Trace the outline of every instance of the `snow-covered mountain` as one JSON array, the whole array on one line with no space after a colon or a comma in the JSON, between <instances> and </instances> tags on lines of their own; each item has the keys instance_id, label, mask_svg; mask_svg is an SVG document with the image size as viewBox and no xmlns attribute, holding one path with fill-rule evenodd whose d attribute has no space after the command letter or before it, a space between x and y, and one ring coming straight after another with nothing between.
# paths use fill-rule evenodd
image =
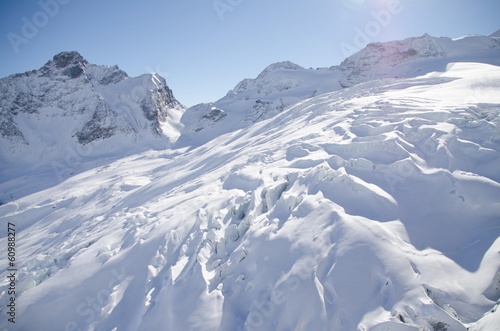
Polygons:
<instances>
[{"instance_id":1,"label":"snow-covered mountain","mask_svg":"<svg viewBox=\"0 0 500 331\"><path fill-rule=\"evenodd\" d=\"M407 78L420 76L430 72L444 72L448 64L455 62L476 62L500 65L500 40L493 35L489 37L481 36L469 36L456 39L432 37L425 33L425 35L400 41L370 44L364 49L349 57L339 65L320 69L306 69L288 61L273 64L264 69L255 79L246 79L242 81L224 97L216 102L196 105L187 110L184 119L183 139L178 144L192 144L199 141L205 142L218 136L222 132L229 132L274 116L297 102L323 93L335 91L364 82L377 79L403 77Z\"/></svg>"},{"instance_id":2,"label":"snow-covered mountain","mask_svg":"<svg viewBox=\"0 0 500 331\"><path fill-rule=\"evenodd\" d=\"M498 331L500 324L500 98L500 69L494 37L470 37L443 42L457 46L451 56L451 46L443 53L425 56L424 47L393 67L384 61L385 68L407 68L406 74L376 80L376 52L406 51L402 44L426 43L428 35L413 40L386 44L383 50L366 49L356 55L364 69L353 74L348 61L336 68L308 70L287 61L270 66L255 80L245 80L215 104L188 109L177 124L178 140L163 150L139 150L101 161L55 183L33 190L33 182L45 180L45 173L34 173L0 183L1 192L16 192L0 206L0 222L16 224L16 325L0 317L0 330L217 330L462 331ZM118 83L95 84L97 93L111 106L127 95L106 90L132 80L113 73ZM8 271L0 268L0 316L7 316L11 285ZM253 111L256 100L273 103L281 97L284 103ZM8 247L6 228L0 230L0 247ZM480 40L492 41L492 48L471 47ZM154 141L157 133L153 124L145 129ZM86 73L92 83L108 74L97 76ZM0 265L8 266L8 255L2 254ZM120 131L117 136L124 139L134 134ZM367 80L353 86L343 85L358 80ZM21 131L27 142L30 131ZM20 145L21 136L12 135ZM147 83L155 76L144 76Z\"/></svg>"},{"instance_id":3,"label":"snow-covered mountain","mask_svg":"<svg viewBox=\"0 0 500 331\"><path fill-rule=\"evenodd\" d=\"M175 98L164 79L154 74L148 74L133 79L116 66L111 67L89 64L78 52L64 52L57 55L40 69L0 79L0 160L5 164L12 164L16 166L28 166L34 163L65 160L69 151L86 150L81 153L73 153L93 157L116 152L140 141L162 136L174 141L179 135L179 120L184 108Z\"/></svg>"},{"instance_id":4,"label":"snow-covered mountain","mask_svg":"<svg viewBox=\"0 0 500 331\"><path fill-rule=\"evenodd\" d=\"M242 81L224 97L216 102L196 105L187 109L182 120L184 127L179 145L199 144L215 138L223 132L227 133L247 126L259 121L275 116L288 107L304 99L328 92L341 89L340 82L343 76L338 70L322 69L305 69L288 61L273 64L264 69L255 79L246 79Z\"/></svg>"},{"instance_id":5,"label":"snow-covered mountain","mask_svg":"<svg viewBox=\"0 0 500 331\"><path fill-rule=\"evenodd\" d=\"M350 86L372 79L404 77L415 77L430 72L444 72L448 63L459 62L476 62L500 65L500 39L493 36L470 36L454 39L444 37L436 38L424 33L423 37L411 38L399 41L380 43L372 43L357 53L349 57L341 63L340 67L346 74L346 80L343 86Z\"/></svg>"}]
</instances>

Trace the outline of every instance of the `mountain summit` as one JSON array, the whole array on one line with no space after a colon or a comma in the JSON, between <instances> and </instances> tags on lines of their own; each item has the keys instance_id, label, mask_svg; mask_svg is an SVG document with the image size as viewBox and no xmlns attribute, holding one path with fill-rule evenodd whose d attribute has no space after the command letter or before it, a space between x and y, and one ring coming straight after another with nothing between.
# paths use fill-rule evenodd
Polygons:
<instances>
[{"instance_id":1,"label":"mountain summit","mask_svg":"<svg viewBox=\"0 0 500 331\"><path fill-rule=\"evenodd\" d=\"M0 80L0 138L1 142L0 157L6 164L17 162L33 164L33 160L43 161L64 159L68 152L85 148L92 149L92 154L105 155L141 141L166 137L165 141L177 139L179 129L178 122L184 108L176 99L163 78L155 74L146 74L133 79L117 66L103 66L91 64L76 51L58 53L40 69L7 77Z\"/></svg>"},{"instance_id":2,"label":"mountain summit","mask_svg":"<svg viewBox=\"0 0 500 331\"><path fill-rule=\"evenodd\" d=\"M40 70L46 74L63 69L63 74L64 74L71 78L76 78L83 74L84 74L84 70L88 63L79 53L75 51L69 52L62 52L54 56L52 60L46 63Z\"/></svg>"}]
</instances>

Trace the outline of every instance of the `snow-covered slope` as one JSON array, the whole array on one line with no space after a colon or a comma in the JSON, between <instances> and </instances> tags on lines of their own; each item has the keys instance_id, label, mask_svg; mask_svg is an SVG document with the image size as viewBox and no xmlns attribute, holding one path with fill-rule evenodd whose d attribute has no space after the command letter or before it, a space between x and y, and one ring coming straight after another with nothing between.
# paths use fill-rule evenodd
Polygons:
<instances>
[{"instance_id":1,"label":"snow-covered slope","mask_svg":"<svg viewBox=\"0 0 500 331\"><path fill-rule=\"evenodd\" d=\"M339 70L321 69L305 69L288 61L273 64L264 69L255 79L246 79L241 82L223 98L213 103L201 104L192 107L187 110L182 120L184 127L179 145L199 144L210 140L224 133L245 127L259 121L273 117L289 106L310 97L332 91L341 89L340 82L342 74Z\"/></svg>"},{"instance_id":2,"label":"snow-covered slope","mask_svg":"<svg viewBox=\"0 0 500 331\"><path fill-rule=\"evenodd\" d=\"M414 78L377 80L300 101L271 118L221 136L181 154L179 150L143 152L79 174L48 189L0 206L0 221L16 223L18 283L16 326L0 318L0 327L19 330L340 330L453 331L457 330L490 331L499 329L500 319L497 302L500 298L500 130L500 67L476 63L456 63L437 73L433 72ZM6 314L8 280L4 268L0 274L0 315ZM7 247L6 229L1 229L0 247ZM7 266L6 255L0 255L0 265Z\"/></svg>"},{"instance_id":3,"label":"snow-covered slope","mask_svg":"<svg viewBox=\"0 0 500 331\"><path fill-rule=\"evenodd\" d=\"M372 43L362 50L346 59L338 66L320 69L305 69L288 61L272 64L254 79L246 79L242 81L224 97L216 102L196 105L187 110L182 121L185 125L178 146L199 145L224 133L243 128L255 122L272 117L297 102L323 93L335 91L367 81L386 78L408 78L420 76L430 72L443 73L448 64L456 62L478 62L496 65L500 65L500 40L491 36L470 36L456 39L432 37L425 33L425 35L400 41L381 43Z\"/></svg>"},{"instance_id":4,"label":"snow-covered slope","mask_svg":"<svg viewBox=\"0 0 500 331\"><path fill-rule=\"evenodd\" d=\"M176 141L180 128L178 123L184 108L175 98L162 77L150 74L135 78L131 78L116 66L110 67L89 64L78 52L64 52L57 55L38 70L10 76L0 80L0 161L5 165L16 167L27 167L54 162L64 162L71 153L71 158L78 156L97 157L123 151L131 145L139 145L141 140L152 140L161 136Z\"/></svg>"}]
</instances>

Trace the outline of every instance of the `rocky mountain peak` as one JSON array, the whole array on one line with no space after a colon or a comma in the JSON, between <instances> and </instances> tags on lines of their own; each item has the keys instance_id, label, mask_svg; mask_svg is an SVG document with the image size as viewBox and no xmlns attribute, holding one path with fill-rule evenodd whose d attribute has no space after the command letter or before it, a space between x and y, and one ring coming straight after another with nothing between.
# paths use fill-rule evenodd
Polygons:
<instances>
[{"instance_id":1,"label":"rocky mountain peak","mask_svg":"<svg viewBox=\"0 0 500 331\"><path fill-rule=\"evenodd\" d=\"M48 61L40 70L43 76L46 76L56 74L61 74L70 78L77 78L81 76L84 72L84 68L89 64L78 52L74 51L70 51L68 52L62 52L54 56L52 60Z\"/></svg>"},{"instance_id":2,"label":"rocky mountain peak","mask_svg":"<svg viewBox=\"0 0 500 331\"><path fill-rule=\"evenodd\" d=\"M94 80L103 85L115 84L128 77L128 75L116 65L112 66L98 65L90 64L81 54L76 51L69 51L65 52L62 52L54 56L52 60L48 61L40 70L42 76L59 76L68 77L74 79L81 77L85 73L88 79Z\"/></svg>"},{"instance_id":3,"label":"rocky mountain peak","mask_svg":"<svg viewBox=\"0 0 500 331\"><path fill-rule=\"evenodd\" d=\"M67 52L62 52L58 54L53 57L52 61L55 66L59 68L65 68L71 65L86 65L88 62L76 51L71 51Z\"/></svg>"}]
</instances>

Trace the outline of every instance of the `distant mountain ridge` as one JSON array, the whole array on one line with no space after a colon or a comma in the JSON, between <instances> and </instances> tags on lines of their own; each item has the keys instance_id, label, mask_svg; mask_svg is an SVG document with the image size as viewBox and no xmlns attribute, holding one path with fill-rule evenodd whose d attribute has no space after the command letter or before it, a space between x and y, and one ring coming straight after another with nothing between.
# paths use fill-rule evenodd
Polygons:
<instances>
[{"instance_id":1,"label":"distant mountain ridge","mask_svg":"<svg viewBox=\"0 0 500 331\"><path fill-rule=\"evenodd\" d=\"M425 34L423 36L409 38L404 40L380 43L370 43L362 50L345 59L340 65L328 68L306 69L289 61L280 62L269 65L254 79L244 79L222 98L214 102L196 105L188 109L184 117L183 143L188 144L198 140L206 141L214 138L222 133L247 126L251 123L272 117L286 108L300 101L323 93L335 91L374 79L417 77L433 71L444 72L448 63L455 62L479 62L500 66L500 40L493 36L471 36L455 39L442 37L438 38Z\"/></svg>"},{"instance_id":2,"label":"distant mountain ridge","mask_svg":"<svg viewBox=\"0 0 500 331\"><path fill-rule=\"evenodd\" d=\"M339 67L346 75L346 85L351 86L358 83L373 79L388 78L413 77L426 73L430 70L436 69L436 65L452 62L479 62L500 65L500 61L497 56L500 51L500 42L497 38L481 36L470 36L454 39L443 37L433 37L425 33L422 37L408 38L404 40L381 43L370 43L362 50L344 60Z\"/></svg>"},{"instance_id":3,"label":"distant mountain ridge","mask_svg":"<svg viewBox=\"0 0 500 331\"><path fill-rule=\"evenodd\" d=\"M360 51L347 58L339 65L327 68L307 69L289 61L280 62L269 65L254 79L244 79L222 98L214 102L198 104L187 109L177 100L163 78L155 74L148 74L132 78L117 66L101 66L88 63L78 52L61 52L39 69L0 79L0 138L3 142L0 148L0 159L6 163L25 158L29 164L33 154L40 160L59 154L69 146L73 149L90 145L96 153L106 154L141 141L163 139L166 145L179 147L200 145L222 134L237 130L259 121L271 118L292 105L312 97L376 79L417 77L430 72L444 72L448 64L454 62L478 62L500 65L500 39L494 36L470 36L454 39L442 37L438 38L425 35L398 41L370 44ZM28 159L19 154L30 155Z\"/></svg>"}]
</instances>

